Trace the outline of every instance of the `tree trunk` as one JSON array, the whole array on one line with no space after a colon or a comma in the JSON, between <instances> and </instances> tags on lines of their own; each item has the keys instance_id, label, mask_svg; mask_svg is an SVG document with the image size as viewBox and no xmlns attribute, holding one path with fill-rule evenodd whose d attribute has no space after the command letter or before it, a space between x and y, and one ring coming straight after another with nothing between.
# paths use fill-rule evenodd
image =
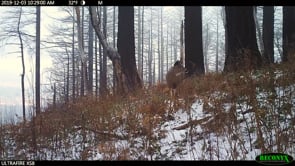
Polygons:
<instances>
[{"instance_id":1,"label":"tree trunk","mask_svg":"<svg viewBox=\"0 0 295 166\"><path fill-rule=\"evenodd\" d=\"M253 69L259 67L261 64L261 56L257 44L255 26L253 12L253 7L249 6L237 7L233 7L225 6L226 16L226 21L227 47L224 70L228 72L230 71L245 70Z\"/></svg>"},{"instance_id":2,"label":"tree trunk","mask_svg":"<svg viewBox=\"0 0 295 166\"><path fill-rule=\"evenodd\" d=\"M89 90L90 94L92 94L93 88L93 39L94 41L93 32L93 28L91 22L90 17L89 15L89 19L88 24L89 24L88 31L89 31L88 33L89 37L88 44L88 92Z\"/></svg>"},{"instance_id":3,"label":"tree trunk","mask_svg":"<svg viewBox=\"0 0 295 166\"><path fill-rule=\"evenodd\" d=\"M104 49L106 49L106 54L110 59L112 62L116 72L115 71L115 75L117 82L117 89L119 94L125 94L131 91L135 88L128 80L126 75L130 74L132 73L124 73L123 68L121 65L121 58L118 52L113 49L115 48L110 47L105 38L105 37L101 31L99 26L100 24L98 19L97 18L97 13L95 7L90 7L90 13L93 26L95 30L96 34L100 40L101 43ZM139 87L143 86L142 85L141 81L136 71L137 76L138 86ZM136 64L134 67L130 66L130 68L132 68L136 70ZM137 80L130 80L135 82ZM135 61L135 55L134 57L134 63ZM126 28L129 29L130 29L130 27Z\"/></svg>"},{"instance_id":4,"label":"tree trunk","mask_svg":"<svg viewBox=\"0 0 295 166\"><path fill-rule=\"evenodd\" d=\"M185 64L184 61L185 60L184 53L184 23L182 20L181 24L180 37L180 61L184 64Z\"/></svg>"},{"instance_id":5,"label":"tree trunk","mask_svg":"<svg viewBox=\"0 0 295 166\"><path fill-rule=\"evenodd\" d=\"M75 72L76 68L75 63L76 63L75 58L75 15L73 14L73 18L72 33L72 99L75 100L76 94L75 96L76 92L76 87L75 89L76 83L75 85L76 77ZM74 13L74 7L73 9L73 13Z\"/></svg>"},{"instance_id":6,"label":"tree trunk","mask_svg":"<svg viewBox=\"0 0 295 166\"><path fill-rule=\"evenodd\" d=\"M186 6L185 9L185 65L188 71L188 75L192 75L195 74L199 75L205 73L204 64L203 48L202 37L202 8L199 6Z\"/></svg>"},{"instance_id":7,"label":"tree trunk","mask_svg":"<svg viewBox=\"0 0 295 166\"><path fill-rule=\"evenodd\" d=\"M181 57L178 57L177 56L178 52L177 51L178 47L178 43L177 40L173 40L173 47L172 45L173 49L173 53L174 57L173 58L173 62L176 62L177 60L177 58L180 58L180 61L181 59ZM176 33L177 29L175 25L173 28L173 39L176 39L177 37L177 33L178 35L177 31ZM163 55L164 53L164 47L163 49ZM183 64L185 63L182 61L181 60L182 63ZM183 57L182 60L184 59ZM162 70L163 72L163 69Z\"/></svg>"},{"instance_id":8,"label":"tree trunk","mask_svg":"<svg viewBox=\"0 0 295 166\"><path fill-rule=\"evenodd\" d=\"M116 6L114 6L113 9L113 48L116 48ZM113 68L113 93L116 93L116 85L117 81L115 75L116 72L114 66Z\"/></svg>"},{"instance_id":9,"label":"tree trunk","mask_svg":"<svg viewBox=\"0 0 295 166\"><path fill-rule=\"evenodd\" d=\"M170 65L169 60L169 52L168 54L169 50L169 46L168 48L169 42L169 30L167 27L166 36L166 65L167 63L166 68L167 73L169 69L169 63Z\"/></svg>"},{"instance_id":10,"label":"tree trunk","mask_svg":"<svg viewBox=\"0 0 295 166\"><path fill-rule=\"evenodd\" d=\"M226 14L225 7L226 6L222 7L221 12L223 24L224 30L225 30L224 35L225 35L224 38L225 39L224 44L224 52L226 56L228 54L227 50L228 52L228 41L227 43L228 39L228 33L227 35L228 31L227 33L226 29L227 24L226 19Z\"/></svg>"},{"instance_id":11,"label":"tree trunk","mask_svg":"<svg viewBox=\"0 0 295 166\"><path fill-rule=\"evenodd\" d=\"M36 115L39 115L41 111L40 106L40 20L41 22L40 17L41 15L40 6L37 6L36 9L36 74L35 78L36 80L35 84L36 88Z\"/></svg>"},{"instance_id":12,"label":"tree trunk","mask_svg":"<svg viewBox=\"0 0 295 166\"><path fill-rule=\"evenodd\" d=\"M142 81L144 77L143 76L143 59L144 45L144 6L142 6L142 18L141 25L142 23L141 28L142 33L141 35L142 39L141 37L141 48L142 46L141 51L142 51L141 54L142 55L141 58L141 65L140 76L142 79Z\"/></svg>"},{"instance_id":13,"label":"tree trunk","mask_svg":"<svg viewBox=\"0 0 295 166\"><path fill-rule=\"evenodd\" d=\"M209 27L207 22L206 26L206 30L205 28L206 33L205 33L206 35L204 43L204 60L205 68L205 72L208 72L209 65L208 64L208 53L210 40L209 37Z\"/></svg>"},{"instance_id":14,"label":"tree trunk","mask_svg":"<svg viewBox=\"0 0 295 166\"><path fill-rule=\"evenodd\" d=\"M137 47L138 59L138 70L140 74L139 74L141 78L142 79L143 79L142 76L142 72L141 74L143 66L142 65L142 56L143 56L142 52L141 48L142 50L142 31L141 26L142 28L141 23L142 25L141 20L142 22L141 17L141 6L138 6L138 41L137 45L138 43Z\"/></svg>"},{"instance_id":15,"label":"tree trunk","mask_svg":"<svg viewBox=\"0 0 295 166\"><path fill-rule=\"evenodd\" d=\"M53 90L53 104L54 110L56 107L56 103L57 105L56 100L56 92L57 94L56 89L56 83L54 83L52 88Z\"/></svg>"},{"instance_id":16,"label":"tree trunk","mask_svg":"<svg viewBox=\"0 0 295 166\"><path fill-rule=\"evenodd\" d=\"M121 57L121 62L123 73L125 73L128 83L129 90L133 91L137 89L142 87L141 82L141 80L138 74L136 66L135 51L134 27L134 8L132 7L125 7L121 6L119 7L118 28L118 51Z\"/></svg>"},{"instance_id":17,"label":"tree trunk","mask_svg":"<svg viewBox=\"0 0 295 166\"><path fill-rule=\"evenodd\" d=\"M284 62L288 61L291 57L294 58L295 56L295 23L294 25L295 17L295 7L293 6L284 6L283 9L283 60Z\"/></svg>"},{"instance_id":18,"label":"tree trunk","mask_svg":"<svg viewBox=\"0 0 295 166\"><path fill-rule=\"evenodd\" d=\"M148 53L149 51L148 58L148 74L149 72L148 78L149 86L153 85L152 84L152 70L153 54L153 38L152 40L153 36L152 38L153 31L152 24L153 23L152 19L153 15L152 12L152 8L150 9L151 11L150 25L149 38L149 49Z\"/></svg>"},{"instance_id":19,"label":"tree trunk","mask_svg":"<svg viewBox=\"0 0 295 166\"><path fill-rule=\"evenodd\" d=\"M76 11L77 19L77 26L78 38L79 54L81 62L81 92L81 96L84 96L84 91L85 87L87 84L87 80L86 75L87 75L86 71L87 67L86 60L87 62L87 57L84 51L83 39L83 35L82 26L83 22L81 22L80 7L75 7Z\"/></svg>"},{"instance_id":20,"label":"tree trunk","mask_svg":"<svg viewBox=\"0 0 295 166\"><path fill-rule=\"evenodd\" d=\"M272 6L264 6L263 9L263 39L264 49L263 56L265 60L266 63L274 63L274 7Z\"/></svg>"},{"instance_id":21,"label":"tree trunk","mask_svg":"<svg viewBox=\"0 0 295 166\"><path fill-rule=\"evenodd\" d=\"M69 101L69 88L70 84L69 86L70 82L70 55L66 47L67 61L67 65L66 80L66 94L65 92L66 96L65 95L66 99L66 103L70 102Z\"/></svg>"},{"instance_id":22,"label":"tree trunk","mask_svg":"<svg viewBox=\"0 0 295 166\"><path fill-rule=\"evenodd\" d=\"M161 53L160 59L161 63L160 68L160 77L161 75L160 79L161 77L160 81L162 82L164 77L163 78L164 73L163 75L164 61L164 41L163 32L164 34L163 29L163 22L162 24L163 20L163 8L161 8L161 16L160 27L161 25L160 30L161 32L160 36L161 34L161 40L160 38L161 42L161 47L160 45L161 49L161 51L160 55Z\"/></svg>"},{"instance_id":23,"label":"tree trunk","mask_svg":"<svg viewBox=\"0 0 295 166\"><path fill-rule=\"evenodd\" d=\"M22 103L23 115L23 119L25 123L26 121L26 117L25 100L25 84L24 80L25 76L25 69L24 54L24 50L23 41L20 29L21 20L22 12L22 7L20 7L19 17L18 18L18 22L17 31L20 44L21 52L22 71L21 78L21 83L22 99Z\"/></svg>"},{"instance_id":24,"label":"tree trunk","mask_svg":"<svg viewBox=\"0 0 295 166\"><path fill-rule=\"evenodd\" d=\"M219 60L219 20L218 22L219 18L217 14L217 18L216 21L217 19L216 28L216 37L217 35L216 40L216 54L215 58L216 62L215 67L215 71L218 72Z\"/></svg>"},{"instance_id":25,"label":"tree trunk","mask_svg":"<svg viewBox=\"0 0 295 166\"><path fill-rule=\"evenodd\" d=\"M101 63L100 68L100 95L105 96L107 92L107 57L106 52L107 50L103 48L103 56L101 56L100 63ZM104 5L102 13L103 17L103 32L104 36L107 36L107 11L106 13L107 7L105 6Z\"/></svg>"},{"instance_id":26,"label":"tree trunk","mask_svg":"<svg viewBox=\"0 0 295 166\"><path fill-rule=\"evenodd\" d=\"M161 47L160 49L161 44L160 46L161 42L160 39L162 31L161 33L160 28L160 23L162 26L162 21L160 19L161 15L158 15L158 24L157 22L158 29L157 36L158 48L157 46L158 51L157 49L158 55L158 82L160 82L161 78ZM160 10L162 9L161 7Z\"/></svg>"},{"instance_id":27,"label":"tree trunk","mask_svg":"<svg viewBox=\"0 0 295 166\"><path fill-rule=\"evenodd\" d=\"M261 31L261 30L260 26L261 27L259 23L258 16L258 11L257 13L258 7L254 7L254 19L256 30L258 37L258 49L259 47L261 52L263 55L264 51L263 37Z\"/></svg>"},{"instance_id":28,"label":"tree trunk","mask_svg":"<svg viewBox=\"0 0 295 166\"><path fill-rule=\"evenodd\" d=\"M98 44L97 40L98 40L96 36L95 37L95 95L97 98L98 94L98 55L97 50L98 52L97 44Z\"/></svg>"}]
</instances>

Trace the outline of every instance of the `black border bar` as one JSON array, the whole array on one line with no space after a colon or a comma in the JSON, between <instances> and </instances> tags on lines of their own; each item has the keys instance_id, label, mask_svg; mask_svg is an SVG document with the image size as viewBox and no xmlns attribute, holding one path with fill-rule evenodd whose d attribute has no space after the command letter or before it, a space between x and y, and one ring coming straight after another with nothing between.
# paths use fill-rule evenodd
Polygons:
<instances>
[{"instance_id":1,"label":"black border bar","mask_svg":"<svg viewBox=\"0 0 295 166\"><path fill-rule=\"evenodd\" d=\"M101 166L99 165L105 166L103 165L110 166L128 166L132 165L149 166L178 166L182 165L187 166L201 166L216 165L237 166L261 166L263 165L254 160L250 161L249 160L241 161L236 160L234 161L226 161L222 160L214 161L207 160L193 161L194 160L186 161L174 160L156 161L139 161L133 160L127 161L129 160L122 161L112 160L106 161L102 160L96 161L83 161L79 160L61 161L32 161L18 160L18 163L25 163L21 165L32 166L61 166L65 165L76 166L85 166L83 165L92 166ZM8 163L14 162L15 161L0 160L0 166L6 166L10 165ZM288 166L295 165L293 161L287 164L284 164L284 166ZM273 166L276 163L272 163Z\"/></svg>"},{"instance_id":2,"label":"black border bar","mask_svg":"<svg viewBox=\"0 0 295 166\"><path fill-rule=\"evenodd\" d=\"M260 166L262 165L255 161L36 161L35 166L47 166L58 165L60 166L65 165L69 165L73 166L77 165L82 166L80 165L95 166L103 165L112 166L123 166L127 165L128 166L132 165L149 166L182 166L180 165L189 166L200 166L217 165L238 166ZM292 163L288 163L290 164L286 164L286 166L292 165Z\"/></svg>"},{"instance_id":3,"label":"black border bar","mask_svg":"<svg viewBox=\"0 0 295 166\"><path fill-rule=\"evenodd\" d=\"M0 6L241 6L245 5L250 6L276 6L295 5L295 0L0 0Z\"/></svg>"}]
</instances>

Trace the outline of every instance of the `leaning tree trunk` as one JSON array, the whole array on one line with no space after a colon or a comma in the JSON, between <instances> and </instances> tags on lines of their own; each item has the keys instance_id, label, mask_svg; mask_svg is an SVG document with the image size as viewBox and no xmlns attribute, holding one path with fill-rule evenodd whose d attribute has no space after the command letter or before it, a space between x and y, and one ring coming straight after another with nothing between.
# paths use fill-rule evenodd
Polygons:
<instances>
[{"instance_id":1,"label":"leaning tree trunk","mask_svg":"<svg viewBox=\"0 0 295 166\"><path fill-rule=\"evenodd\" d=\"M106 50L106 55L109 57L113 64L113 66L115 69L115 77L117 81L117 92L120 94L125 94L134 89L130 83L129 84L128 77L127 78L126 73L123 72L121 62L121 58L118 52L112 47L108 44L105 37L101 31L100 28L100 20L97 18L98 14L95 8L96 7L90 7L90 14L92 23L96 34L100 41L100 42L105 50ZM142 85L140 80L140 83L138 87L141 87Z\"/></svg>"}]
</instances>

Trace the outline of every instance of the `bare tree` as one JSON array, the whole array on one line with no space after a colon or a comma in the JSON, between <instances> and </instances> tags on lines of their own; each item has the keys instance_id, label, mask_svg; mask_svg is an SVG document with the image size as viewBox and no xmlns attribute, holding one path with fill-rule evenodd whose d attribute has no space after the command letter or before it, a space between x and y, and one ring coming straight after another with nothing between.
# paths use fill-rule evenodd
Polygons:
<instances>
[{"instance_id":1,"label":"bare tree","mask_svg":"<svg viewBox=\"0 0 295 166\"><path fill-rule=\"evenodd\" d=\"M75 100L76 94L76 75L75 77L76 73L75 58L75 15L73 14L72 17L73 21L72 19L72 46L71 44L72 50L72 54L71 52L72 58L71 56L72 60L72 96L73 100ZM74 7L72 12L72 13L74 13Z\"/></svg>"},{"instance_id":2,"label":"bare tree","mask_svg":"<svg viewBox=\"0 0 295 166\"><path fill-rule=\"evenodd\" d=\"M215 62L216 60L215 64L216 62L215 67L215 71L217 72L220 70L218 69L219 63L219 16L218 18L219 14L220 13L217 13L217 17L216 21L217 19L216 28L216 51Z\"/></svg>"},{"instance_id":3,"label":"bare tree","mask_svg":"<svg viewBox=\"0 0 295 166\"><path fill-rule=\"evenodd\" d=\"M81 14L80 7L75 7L75 9L77 17L77 23L78 41L78 45L79 55L81 63L81 71L82 75L81 86L81 93L82 97L84 95L84 91L85 87L87 84L87 77L86 79L87 71L87 57L84 50L84 46L83 42L84 42L83 38L83 34L82 30L83 28L82 26L83 22L81 22Z\"/></svg>"},{"instance_id":4,"label":"bare tree","mask_svg":"<svg viewBox=\"0 0 295 166\"><path fill-rule=\"evenodd\" d=\"M116 6L114 6L113 9L113 47L116 48ZM115 74L116 72L114 67L113 70L113 90L114 94L116 91L116 87L115 89L116 85L116 79Z\"/></svg>"},{"instance_id":5,"label":"bare tree","mask_svg":"<svg viewBox=\"0 0 295 166\"><path fill-rule=\"evenodd\" d=\"M36 92L36 115L40 114L41 111L40 106L40 41L40 33L41 11L40 6L37 6L36 9L36 73L35 80Z\"/></svg>"},{"instance_id":6,"label":"bare tree","mask_svg":"<svg viewBox=\"0 0 295 166\"><path fill-rule=\"evenodd\" d=\"M137 58L138 62L137 63L139 73L141 74L139 74L142 80L143 77L142 76L142 67L143 69L142 62L142 55L143 57L142 50L142 42L141 42L143 37L142 34L142 19L141 14L142 16L141 9L143 7L139 6L138 7L138 23L137 21L138 25L137 24L138 28L138 32L137 51L138 57L137 55L138 60Z\"/></svg>"},{"instance_id":7,"label":"bare tree","mask_svg":"<svg viewBox=\"0 0 295 166\"><path fill-rule=\"evenodd\" d=\"M91 22L90 15L89 18L88 25L89 23L88 32L88 37L89 35L88 42L88 87L87 85L88 89L88 93L89 91L92 95L93 87L93 40L94 42L93 28Z\"/></svg>"},{"instance_id":8,"label":"bare tree","mask_svg":"<svg viewBox=\"0 0 295 166\"><path fill-rule=\"evenodd\" d=\"M205 72L208 72L209 68L209 48L211 35L209 33L209 27L207 22L205 30L204 49L204 58Z\"/></svg>"},{"instance_id":9,"label":"bare tree","mask_svg":"<svg viewBox=\"0 0 295 166\"><path fill-rule=\"evenodd\" d=\"M153 84L152 79L152 70L153 54L153 8L150 8L150 23L149 38L149 44L148 59L148 64L147 62L148 70L148 81L150 87Z\"/></svg>"},{"instance_id":10,"label":"bare tree","mask_svg":"<svg viewBox=\"0 0 295 166\"><path fill-rule=\"evenodd\" d=\"M142 55L141 58L141 70L139 71L140 73L140 75L143 81L144 77L143 76L143 59L144 55L143 57L144 49L144 13L145 15L144 10L145 12L144 8L145 9L143 5L142 7L142 12L141 16L142 14L141 29L141 33L142 31L141 38L142 36L141 41L141 47L142 45L141 52L142 50L141 55Z\"/></svg>"},{"instance_id":11,"label":"bare tree","mask_svg":"<svg viewBox=\"0 0 295 166\"><path fill-rule=\"evenodd\" d=\"M24 53L24 49L22 35L20 29L21 20L22 12L22 7L20 7L19 16L17 27L17 31L20 44L21 52L22 69L21 79L21 83L22 99L22 104L23 114L23 118L24 122L26 121L25 100L25 84L24 80L25 76L25 70Z\"/></svg>"},{"instance_id":12,"label":"bare tree","mask_svg":"<svg viewBox=\"0 0 295 166\"><path fill-rule=\"evenodd\" d=\"M101 31L100 28L100 21L97 16L100 16L97 12L95 7L90 7L90 14L93 26L98 37L103 47L106 51L107 55L112 62L116 72L115 74L117 82L117 87L118 93L122 94L127 93L134 90L134 89L142 87L142 83L139 76L136 71L135 78L137 79L129 79L128 76L129 73L125 73L122 66L121 62L121 58L122 58L118 52L108 44L104 35ZM131 66L130 67L133 71L135 67L135 72L136 70L136 66ZM130 25L129 24L128 28L133 29L134 27ZM135 63L131 62L132 65L135 65ZM129 55L132 56L134 55ZM132 75L135 73L131 74Z\"/></svg>"},{"instance_id":13,"label":"bare tree","mask_svg":"<svg viewBox=\"0 0 295 166\"><path fill-rule=\"evenodd\" d=\"M11 53L19 53L21 58L22 69L21 78L21 86L22 104L23 120L26 121L26 109L25 84L25 76L26 72L25 63L25 51L26 49L30 49L33 42L35 36L29 32L26 32L25 27L33 24L34 22L30 20L24 20L22 15L26 15L28 18L32 18L36 15L31 14L31 10L29 14L27 10L26 12L23 7L16 7L18 8L13 8L13 10L7 10L6 9L4 18L0 23L1 27L0 36L0 41L1 41L7 45L19 46L20 50L18 50L15 52L8 52Z\"/></svg>"},{"instance_id":14,"label":"bare tree","mask_svg":"<svg viewBox=\"0 0 295 166\"><path fill-rule=\"evenodd\" d=\"M185 60L184 53L184 22L183 19L181 23L180 34L180 61L183 63L181 64L185 64L184 61Z\"/></svg>"},{"instance_id":15,"label":"bare tree","mask_svg":"<svg viewBox=\"0 0 295 166\"><path fill-rule=\"evenodd\" d=\"M105 95L107 91L107 58L106 53L107 55L106 49L103 49L103 54L104 55L100 54L100 93L101 95ZM107 36L107 7L105 6L104 5L102 13L103 25L103 33L105 37ZM105 39L106 41L106 37Z\"/></svg>"}]
</instances>

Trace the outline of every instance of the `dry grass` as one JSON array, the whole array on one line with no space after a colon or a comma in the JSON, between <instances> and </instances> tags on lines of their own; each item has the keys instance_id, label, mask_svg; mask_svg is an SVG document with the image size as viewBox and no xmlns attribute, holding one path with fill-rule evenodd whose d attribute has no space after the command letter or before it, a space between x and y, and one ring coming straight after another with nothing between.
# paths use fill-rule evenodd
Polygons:
<instances>
[{"instance_id":1,"label":"dry grass","mask_svg":"<svg viewBox=\"0 0 295 166\"><path fill-rule=\"evenodd\" d=\"M0 157L4 159L10 158L8 151L16 152L12 158L19 159L54 159L58 158L65 159L89 159L98 152L102 154L102 158L107 160L116 159L120 160L137 159L150 159L159 154L159 140L166 136L165 131L161 130L160 126L171 119L172 115L180 109L190 114L192 104L197 100L203 101L203 114L209 114L212 118L196 121L187 122L184 128L189 127L193 130L196 126L201 125L204 135L213 133L218 137L226 135L228 140L239 142L243 153L248 153L249 149L243 147L242 132L247 131L252 149L257 148L265 152L283 152L294 143L295 137L294 91L295 87L295 66L293 62L280 65L268 66L258 71L221 74L209 74L200 77L185 79L177 89L177 97L170 96L169 90L165 84L158 84L147 89L143 89L124 97L110 95L101 99L89 96L81 98L78 102L68 104L58 108L49 109L31 122L7 125L1 125L0 138L5 141L0 142ZM204 151L218 154L219 151L209 146L204 146ZM234 160L239 154L233 145L231 156ZM74 157L70 149L76 150L79 155ZM192 140L200 136L190 132ZM115 144L118 140L125 141L123 145ZM246 126L241 126L241 122L245 122ZM35 135L36 142L32 141ZM9 141L14 143L9 146ZM255 141L253 135L257 136Z\"/></svg>"}]
</instances>

